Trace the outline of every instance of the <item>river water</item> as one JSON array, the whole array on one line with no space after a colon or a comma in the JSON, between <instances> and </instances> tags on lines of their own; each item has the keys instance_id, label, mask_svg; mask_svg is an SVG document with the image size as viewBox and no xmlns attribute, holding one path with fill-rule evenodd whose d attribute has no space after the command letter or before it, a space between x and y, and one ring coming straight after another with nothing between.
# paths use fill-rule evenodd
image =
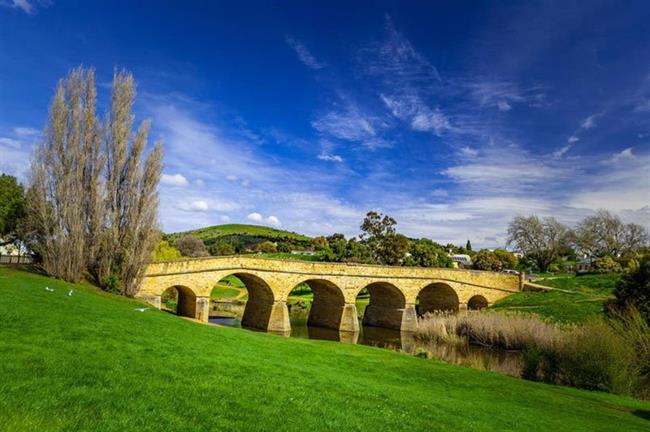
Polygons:
<instances>
[{"instance_id":1,"label":"river water","mask_svg":"<svg viewBox=\"0 0 650 432\"><path fill-rule=\"evenodd\" d=\"M305 318L291 316L291 333L285 336L365 345L402 352L422 357L439 359L451 363L486 370L493 371L517 377L521 375L521 355L517 352L497 350L466 344L452 344L419 340L411 333L381 328L360 326L360 331L356 333L339 331L318 327L308 326ZM241 328L241 322L238 318L226 317L211 317L208 322L218 325Z\"/></svg>"}]
</instances>

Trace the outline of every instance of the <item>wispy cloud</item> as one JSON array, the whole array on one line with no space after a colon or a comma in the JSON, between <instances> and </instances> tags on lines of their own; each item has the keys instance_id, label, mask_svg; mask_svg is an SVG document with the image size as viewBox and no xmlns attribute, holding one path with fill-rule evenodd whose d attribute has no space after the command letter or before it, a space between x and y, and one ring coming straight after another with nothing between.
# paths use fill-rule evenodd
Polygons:
<instances>
[{"instance_id":1,"label":"wispy cloud","mask_svg":"<svg viewBox=\"0 0 650 432\"><path fill-rule=\"evenodd\" d=\"M596 119L601 115L599 114L594 114L585 118L581 123L581 128L587 130L591 129L596 126Z\"/></svg>"},{"instance_id":2,"label":"wispy cloud","mask_svg":"<svg viewBox=\"0 0 650 432\"><path fill-rule=\"evenodd\" d=\"M30 15L36 13L37 8L44 8L48 7L53 3L49 0L0 0L0 6L10 7L16 9L18 9Z\"/></svg>"},{"instance_id":3,"label":"wispy cloud","mask_svg":"<svg viewBox=\"0 0 650 432\"><path fill-rule=\"evenodd\" d=\"M285 40L289 47L293 49L297 55L300 61L308 67L315 70L321 69L325 67L325 64L318 61L306 47L303 43L291 37L287 36Z\"/></svg>"},{"instance_id":4,"label":"wispy cloud","mask_svg":"<svg viewBox=\"0 0 650 432\"><path fill-rule=\"evenodd\" d=\"M358 106L346 102L344 108L327 112L312 121L312 127L325 136L336 138L342 140L359 143L371 149L386 147L390 147L391 143L383 138L380 133L381 129L385 127L380 119L361 111Z\"/></svg>"}]
</instances>

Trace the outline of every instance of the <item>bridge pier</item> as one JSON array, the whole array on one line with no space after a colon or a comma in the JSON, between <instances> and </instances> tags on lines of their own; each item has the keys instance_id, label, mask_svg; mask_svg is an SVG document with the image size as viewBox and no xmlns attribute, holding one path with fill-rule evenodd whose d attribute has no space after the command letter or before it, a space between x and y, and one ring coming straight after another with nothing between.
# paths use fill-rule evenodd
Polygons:
<instances>
[{"instance_id":1,"label":"bridge pier","mask_svg":"<svg viewBox=\"0 0 650 432\"><path fill-rule=\"evenodd\" d=\"M199 321L207 323L209 319L209 315L210 297L197 297L196 302L195 314L195 318Z\"/></svg>"},{"instance_id":2,"label":"bridge pier","mask_svg":"<svg viewBox=\"0 0 650 432\"><path fill-rule=\"evenodd\" d=\"M358 314L356 304L352 303L353 304L345 304L343 308L340 324L338 330L342 332L351 332L358 333L360 329L359 326Z\"/></svg>"},{"instance_id":3,"label":"bridge pier","mask_svg":"<svg viewBox=\"0 0 650 432\"><path fill-rule=\"evenodd\" d=\"M397 308L388 306L374 305L371 303L366 308L362 322L364 326L380 327L408 332L413 332L417 330L417 316L414 304L408 304L403 308Z\"/></svg>"},{"instance_id":4,"label":"bridge pier","mask_svg":"<svg viewBox=\"0 0 650 432\"><path fill-rule=\"evenodd\" d=\"M286 302L282 301L275 301L272 306L268 324L266 329L269 331L274 332L286 333L291 331L288 308Z\"/></svg>"}]
</instances>

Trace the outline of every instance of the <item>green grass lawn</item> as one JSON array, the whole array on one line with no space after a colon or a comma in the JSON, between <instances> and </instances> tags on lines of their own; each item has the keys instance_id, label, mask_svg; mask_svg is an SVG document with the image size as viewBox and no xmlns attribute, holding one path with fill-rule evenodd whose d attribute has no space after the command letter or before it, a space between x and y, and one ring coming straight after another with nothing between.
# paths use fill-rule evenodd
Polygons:
<instances>
[{"instance_id":1,"label":"green grass lawn","mask_svg":"<svg viewBox=\"0 0 650 432\"><path fill-rule=\"evenodd\" d=\"M559 322L568 323L582 323L592 320L603 318L603 307L606 300L611 298L614 287L621 276L613 273L608 274L576 276L572 275L565 275L554 277L546 277L535 280L535 283L568 291L530 292L520 292L499 301L492 306L491 310L519 311L535 313Z\"/></svg>"},{"instance_id":2,"label":"green grass lawn","mask_svg":"<svg viewBox=\"0 0 650 432\"><path fill-rule=\"evenodd\" d=\"M646 431L650 429L650 404L613 395L535 383L370 347L303 339L293 339L236 329L204 325L151 309L143 313L135 310L143 303L101 292L90 286L69 284L21 271L0 268L0 431L130 431L192 431L243 430L247 431L394 430L489 430Z\"/></svg>"},{"instance_id":3,"label":"green grass lawn","mask_svg":"<svg viewBox=\"0 0 650 432\"><path fill-rule=\"evenodd\" d=\"M241 292L240 289L230 287L217 284L213 289L210 296L213 299L230 299L238 297Z\"/></svg>"}]
</instances>

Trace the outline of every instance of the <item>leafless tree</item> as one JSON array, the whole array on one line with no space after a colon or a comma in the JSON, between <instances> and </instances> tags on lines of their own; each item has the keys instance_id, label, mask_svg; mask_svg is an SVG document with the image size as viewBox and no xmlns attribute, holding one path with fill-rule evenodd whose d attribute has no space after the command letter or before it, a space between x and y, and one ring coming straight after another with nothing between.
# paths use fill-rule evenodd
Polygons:
<instances>
[{"instance_id":1,"label":"leafless tree","mask_svg":"<svg viewBox=\"0 0 650 432\"><path fill-rule=\"evenodd\" d=\"M77 68L58 84L52 103L44 140L35 152L26 204L26 220L23 230L30 247L41 257L44 271L70 281L77 281L87 271L102 285L117 288L124 294L134 295L145 264L150 261L159 236L157 220L158 202L157 187L162 166L162 145L156 143L143 162L150 124L146 120L133 135L134 118L132 108L135 96L135 84L132 76L125 71L114 74L111 111L103 125L96 116L96 96L94 71Z\"/></svg>"},{"instance_id":2,"label":"leafless tree","mask_svg":"<svg viewBox=\"0 0 650 432\"><path fill-rule=\"evenodd\" d=\"M560 252L566 243L567 227L562 224L552 217L541 219L534 215L529 217L517 216L510 223L508 229L508 245L514 245L516 249L534 260L541 271L545 271L551 263L557 259Z\"/></svg>"},{"instance_id":3,"label":"leafless tree","mask_svg":"<svg viewBox=\"0 0 650 432\"><path fill-rule=\"evenodd\" d=\"M180 251L183 256L192 257L200 257L209 255L202 240L192 235L185 235L177 239L175 243L175 247Z\"/></svg>"},{"instance_id":4,"label":"leafless tree","mask_svg":"<svg viewBox=\"0 0 650 432\"><path fill-rule=\"evenodd\" d=\"M600 209L597 213L582 220L572 234L572 242L579 251L588 256L605 256L607 255L615 257L628 252L633 252L646 245L647 241L647 235L646 231L642 226L631 223L626 224L617 216L604 209Z\"/></svg>"}]
</instances>

